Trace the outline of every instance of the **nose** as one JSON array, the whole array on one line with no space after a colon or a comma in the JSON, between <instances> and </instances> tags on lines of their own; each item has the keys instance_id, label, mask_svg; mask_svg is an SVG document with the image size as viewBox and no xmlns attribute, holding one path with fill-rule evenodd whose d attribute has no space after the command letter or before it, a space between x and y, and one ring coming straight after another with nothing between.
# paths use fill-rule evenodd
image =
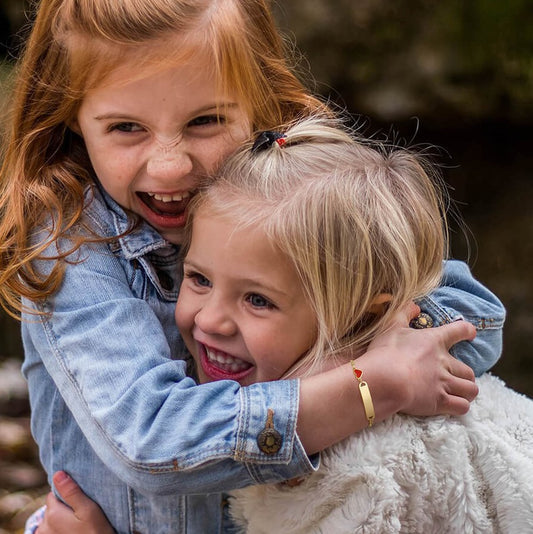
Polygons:
<instances>
[{"instance_id":1,"label":"nose","mask_svg":"<svg viewBox=\"0 0 533 534\"><path fill-rule=\"evenodd\" d=\"M234 319L234 315L231 313L229 305L216 296L212 295L204 302L202 307L197 313L195 317L195 324L204 334L223 336L228 337L234 335L237 331L237 325Z\"/></svg>"},{"instance_id":2,"label":"nose","mask_svg":"<svg viewBox=\"0 0 533 534\"><path fill-rule=\"evenodd\" d=\"M176 141L165 144L158 142L154 147L149 157L147 164L147 173L153 178L167 181L182 177L191 172L193 168L192 158L183 142Z\"/></svg>"}]
</instances>

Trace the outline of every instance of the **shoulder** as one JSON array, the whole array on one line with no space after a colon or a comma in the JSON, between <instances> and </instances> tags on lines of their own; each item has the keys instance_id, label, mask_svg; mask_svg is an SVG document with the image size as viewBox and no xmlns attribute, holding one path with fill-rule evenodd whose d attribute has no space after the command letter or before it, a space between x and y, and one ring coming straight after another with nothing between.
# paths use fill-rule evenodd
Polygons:
<instances>
[{"instance_id":1,"label":"shoulder","mask_svg":"<svg viewBox=\"0 0 533 534\"><path fill-rule=\"evenodd\" d=\"M108 205L103 194L97 186L90 185L86 187L84 198L84 211L82 219L83 223L94 233L101 237L111 237L117 234L116 221L116 217ZM126 218L124 213L124 220Z\"/></svg>"}]
</instances>

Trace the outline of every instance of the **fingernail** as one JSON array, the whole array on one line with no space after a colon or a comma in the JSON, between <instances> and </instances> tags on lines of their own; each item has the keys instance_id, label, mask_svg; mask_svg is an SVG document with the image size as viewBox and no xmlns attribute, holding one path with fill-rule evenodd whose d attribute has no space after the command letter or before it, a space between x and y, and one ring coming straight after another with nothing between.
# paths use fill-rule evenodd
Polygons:
<instances>
[{"instance_id":1,"label":"fingernail","mask_svg":"<svg viewBox=\"0 0 533 534\"><path fill-rule=\"evenodd\" d=\"M65 472L64 471L60 471L55 473L53 479L54 479L54 483L59 484L61 484L69 480L71 480L70 479L69 475Z\"/></svg>"}]
</instances>

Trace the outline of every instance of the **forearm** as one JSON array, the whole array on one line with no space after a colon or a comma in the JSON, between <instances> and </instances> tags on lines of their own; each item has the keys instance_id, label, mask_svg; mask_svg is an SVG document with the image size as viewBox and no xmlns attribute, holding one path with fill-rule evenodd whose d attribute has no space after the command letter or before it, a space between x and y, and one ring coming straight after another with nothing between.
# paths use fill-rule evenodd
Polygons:
<instances>
[{"instance_id":1,"label":"forearm","mask_svg":"<svg viewBox=\"0 0 533 534\"><path fill-rule=\"evenodd\" d=\"M296 417L298 402L298 383L289 381L251 386L242 392L238 383L228 381L198 386L186 374L186 362L173 360L179 335L173 321L174 302L161 300L154 290L141 281L132 291L129 277L106 249L87 252L87 261L67 265L64 286L36 311L44 313L26 317L23 328L26 357L24 368L34 401L32 418L37 429L39 445L44 452L46 468L51 472L66 468L70 452L68 442L72 433L97 455L109 471L125 483L141 491L153 493L207 493L259 482L274 482L304 474L314 468L296 438ZM269 408L274 410L283 434L283 445L276 455L266 455L258 448L257 437L264 428Z\"/></svg>"},{"instance_id":2,"label":"forearm","mask_svg":"<svg viewBox=\"0 0 533 534\"><path fill-rule=\"evenodd\" d=\"M241 392L238 383L228 381L202 386L195 385L193 381L182 376L183 369L178 362L169 361L144 379L132 380L129 389L118 393L112 404L107 396L100 405L83 395L83 388L53 360L47 363L61 394L54 393L54 385L41 366L32 366L28 375L31 393L35 436L43 452L43 460L48 472L65 469L83 483L88 475L83 465L101 464L91 457L96 455L115 476L127 485L144 493L157 495L217 492L259 482L274 482L305 474L314 469L295 437L295 416L298 396L296 380L257 385ZM274 455L264 455L257 445L257 437L264 428L269 408L275 411L275 420L283 436L283 447ZM157 378L158 374L166 377L166 381ZM98 496L85 488L91 496Z\"/></svg>"},{"instance_id":3,"label":"forearm","mask_svg":"<svg viewBox=\"0 0 533 534\"><path fill-rule=\"evenodd\" d=\"M309 454L320 451L356 432L368 427L368 422L359 390L350 364L344 364L338 368L301 380L300 397L300 406L297 427L299 437L305 449ZM369 384L376 417L376 423L391 416L398 411L402 403L400 388L389 388L390 382L381 365L374 365L380 360L361 356L357 365L364 368L364 380Z\"/></svg>"},{"instance_id":4,"label":"forearm","mask_svg":"<svg viewBox=\"0 0 533 534\"><path fill-rule=\"evenodd\" d=\"M355 360L355 364L363 373L363 377L370 389L377 422L385 419L398 412L414 415L464 414L477 393L473 372L468 366L449 355L449 348L459 341L474 338L475 332L473 326L463 320L446 326L424 330L413 330L405 326L394 328L374 341L367 352ZM368 422L359 389L349 363L327 372L301 380L299 413L297 427L300 438L305 449L309 454L323 449L368 426Z\"/></svg>"}]
</instances>

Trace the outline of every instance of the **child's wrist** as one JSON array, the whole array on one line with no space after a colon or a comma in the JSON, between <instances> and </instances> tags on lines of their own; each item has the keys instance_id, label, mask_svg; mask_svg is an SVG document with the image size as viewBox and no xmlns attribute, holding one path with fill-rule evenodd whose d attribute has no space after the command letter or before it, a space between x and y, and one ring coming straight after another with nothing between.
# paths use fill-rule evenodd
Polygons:
<instances>
[{"instance_id":1,"label":"child's wrist","mask_svg":"<svg viewBox=\"0 0 533 534\"><path fill-rule=\"evenodd\" d=\"M386 419L397 413L401 412L409 403L410 395L409 382L406 377L403 377L401 371L390 367L383 364L383 360L379 354L374 354L370 351L354 361L354 366L363 371L365 379L372 393L372 397L375 414L375 422ZM353 374L353 367L349 369Z\"/></svg>"},{"instance_id":2,"label":"child's wrist","mask_svg":"<svg viewBox=\"0 0 533 534\"><path fill-rule=\"evenodd\" d=\"M366 418L368 422L368 426L372 428L375 418L375 410L369 385L362 377L363 373L362 370L358 369L356 365L355 360L350 361L354 377L357 381L358 390L359 390L363 404Z\"/></svg>"}]
</instances>

